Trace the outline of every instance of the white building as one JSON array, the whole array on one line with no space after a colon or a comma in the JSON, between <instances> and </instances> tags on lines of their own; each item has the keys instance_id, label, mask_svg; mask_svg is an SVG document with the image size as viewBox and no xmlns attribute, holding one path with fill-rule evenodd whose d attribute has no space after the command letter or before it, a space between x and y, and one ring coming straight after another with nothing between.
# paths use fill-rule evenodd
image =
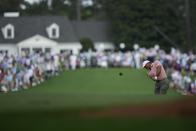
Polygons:
<instances>
[{"instance_id":1,"label":"white building","mask_svg":"<svg viewBox=\"0 0 196 131\"><path fill-rule=\"evenodd\" d=\"M92 21L72 21L74 30L75 30L76 34L78 38L88 38L92 40L94 44L95 49L98 50L114 50L114 44L112 42L109 32L109 23L104 21L96 21L90 20Z\"/></svg>"},{"instance_id":2,"label":"white building","mask_svg":"<svg viewBox=\"0 0 196 131\"><path fill-rule=\"evenodd\" d=\"M20 55L23 51L31 53L38 51L46 52L50 51L51 52L58 53L64 51L70 51L70 50L74 53L78 53L82 49L82 45L80 44L79 39L84 37L93 40L96 49L98 49L100 44L102 45L104 44L105 49L114 49L113 44L107 39L106 27L107 24L104 22L76 22L70 21L67 17L61 16L20 16L16 17L0 17L0 52L8 52L9 54Z\"/></svg>"}]
</instances>

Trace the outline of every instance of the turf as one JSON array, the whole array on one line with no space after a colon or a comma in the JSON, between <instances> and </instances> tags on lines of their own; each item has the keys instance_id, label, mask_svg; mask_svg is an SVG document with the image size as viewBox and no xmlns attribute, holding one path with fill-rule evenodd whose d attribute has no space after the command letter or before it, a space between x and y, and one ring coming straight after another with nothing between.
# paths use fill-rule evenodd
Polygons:
<instances>
[{"instance_id":1,"label":"turf","mask_svg":"<svg viewBox=\"0 0 196 131\"><path fill-rule=\"evenodd\" d=\"M12 118L14 117L8 117L4 118L4 123L2 124L1 125L0 129L8 131L13 130L43 131L52 131L56 130L61 131L128 131L132 130L139 131L148 131L150 130L155 131L159 130L160 131L186 131L193 130L192 126L196 124L196 123L194 119L143 119L109 119L108 118L102 119L84 119L75 117L73 118L66 118L61 116L51 117L41 117L33 116L31 117L18 117L14 119Z\"/></svg>"},{"instance_id":2,"label":"turf","mask_svg":"<svg viewBox=\"0 0 196 131\"><path fill-rule=\"evenodd\" d=\"M169 125L171 121L174 122L174 127L169 129L175 129L179 123L186 123L186 120L180 120L176 122L176 120L162 120L158 121L154 120L149 121L145 120L121 119L123 120L115 119L89 119L85 119L80 116L80 110L93 109L98 110L105 107L127 105L134 103L160 102L171 101L180 98L178 94L171 90L169 91L167 96L155 96L153 92L154 82L147 77L145 70L125 69L117 69L82 69L74 71L66 71L55 77L49 79L40 85L27 90L5 94L0 94L0 116L1 128L8 130L14 129L35 130L66 130L64 129L73 130L86 130L84 131L93 130L116 130L125 129L123 130L137 129L137 125L141 124L144 126L148 126L155 121L158 125L164 122ZM124 75L118 75L120 71ZM9 126L10 122L14 126Z\"/></svg>"},{"instance_id":3,"label":"turf","mask_svg":"<svg viewBox=\"0 0 196 131\"><path fill-rule=\"evenodd\" d=\"M56 77L50 79L38 86L27 90L5 94L0 94L0 104L5 106L0 106L0 112L20 111L60 109L73 108L79 108L109 106L114 105L135 103L139 103L153 101L171 100L180 97L176 93L170 90L167 97L163 96L158 97L153 95L154 82L149 79L145 74L146 72L142 70L126 69L109 69L111 70L103 69L83 69L81 70L71 71L67 71ZM119 76L120 70L123 74L123 76Z\"/></svg>"}]
</instances>

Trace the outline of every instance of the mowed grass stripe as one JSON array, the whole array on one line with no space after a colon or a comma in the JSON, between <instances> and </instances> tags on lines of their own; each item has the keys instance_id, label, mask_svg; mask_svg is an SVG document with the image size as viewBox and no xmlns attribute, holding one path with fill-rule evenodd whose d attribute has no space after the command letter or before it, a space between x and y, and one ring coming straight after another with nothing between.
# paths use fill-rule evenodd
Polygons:
<instances>
[{"instance_id":1,"label":"mowed grass stripe","mask_svg":"<svg viewBox=\"0 0 196 131\"><path fill-rule=\"evenodd\" d=\"M0 112L15 112L28 111L61 110L65 110L75 108L79 109L83 108L94 107L102 107L120 105L125 105L133 103L139 103L155 101L174 100L180 96L172 91L171 90L167 96L155 96L153 93L154 87L153 83L146 75L144 70L126 69L117 69L82 69L74 71L66 71L62 73L58 76L51 78L40 85L27 90L12 93L4 94L0 94L0 104L4 106L0 106ZM123 72L123 76L119 76L119 72Z\"/></svg>"},{"instance_id":2,"label":"mowed grass stripe","mask_svg":"<svg viewBox=\"0 0 196 131\"><path fill-rule=\"evenodd\" d=\"M108 93L112 94L115 93L120 94L118 93L133 94L153 94L153 82L148 79L145 75L143 71L139 70L127 69L108 69L110 70L102 69L82 69L84 70L71 71L67 71L62 75L46 82L40 87L47 87L47 89L43 88L38 90L32 90L39 93L42 91L45 93L58 93L62 92L63 93L72 92L101 93ZM118 75L120 71L125 75L122 76Z\"/></svg>"}]
</instances>

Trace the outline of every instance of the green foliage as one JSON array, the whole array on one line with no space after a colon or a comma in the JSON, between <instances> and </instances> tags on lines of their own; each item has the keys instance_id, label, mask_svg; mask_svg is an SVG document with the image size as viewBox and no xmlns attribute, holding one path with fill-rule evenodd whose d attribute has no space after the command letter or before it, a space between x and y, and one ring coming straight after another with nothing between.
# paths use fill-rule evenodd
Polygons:
<instances>
[{"instance_id":1,"label":"green foliage","mask_svg":"<svg viewBox=\"0 0 196 131\"><path fill-rule=\"evenodd\" d=\"M167 48L171 46L171 44L162 37L154 28L154 26L157 26L164 33L179 45L182 45L184 42L184 31L182 27L183 19L177 14L175 12L172 6L173 3L168 0L132 0L126 0L120 1L112 0L108 0L104 2L106 12L112 24L111 31L113 34L114 41L117 45L121 42L127 43L127 47L132 48L132 47L134 43L138 43L142 46L150 47L154 45L155 44L160 44L162 48L163 47Z\"/></svg>"},{"instance_id":2,"label":"green foliage","mask_svg":"<svg viewBox=\"0 0 196 131\"><path fill-rule=\"evenodd\" d=\"M94 50L94 45L92 40L88 38L81 38L80 40L80 44L81 42L83 49L82 47L82 51L88 51L89 49Z\"/></svg>"},{"instance_id":3,"label":"green foliage","mask_svg":"<svg viewBox=\"0 0 196 131\"><path fill-rule=\"evenodd\" d=\"M70 12L70 8L69 6L64 4L63 2L65 1L61 0L53 0L52 6L50 10L49 6L48 8L47 1L44 0L39 3L35 3L33 4L25 3L25 4L27 8L27 9L22 11L22 14L27 15L66 15L68 16L71 11Z\"/></svg>"},{"instance_id":4,"label":"green foliage","mask_svg":"<svg viewBox=\"0 0 196 131\"><path fill-rule=\"evenodd\" d=\"M39 3L35 3L32 5L28 3L25 4L27 8L26 10L22 12L22 14L27 15L31 15L40 14L38 15L47 14L45 13L49 12L47 5L47 2L45 1L43 1Z\"/></svg>"},{"instance_id":5,"label":"green foliage","mask_svg":"<svg viewBox=\"0 0 196 131\"><path fill-rule=\"evenodd\" d=\"M27 15L63 15L67 16L71 19L77 19L76 14L77 14L76 9L77 11L77 0L71 0L71 4L70 5L64 4L64 0L53 0L51 9L49 8L47 4L47 0L44 0L39 3L30 4L27 2L25 2L26 8L27 6L26 10L22 10L22 14ZM98 10L96 3L95 6L87 7L80 7L81 9L81 19L84 20L92 18L97 18L95 17L100 14L98 13L101 12L99 8Z\"/></svg>"},{"instance_id":6,"label":"green foliage","mask_svg":"<svg viewBox=\"0 0 196 131\"><path fill-rule=\"evenodd\" d=\"M92 17L94 15L94 11L93 7L89 7L85 8L82 8L82 16L81 16L83 20L85 20Z\"/></svg>"},{"instance_id":7,"label":"green foliage","mask_svg":"<svg viewBox=\"0 0 196 131\"><path fill-rule=\"evenodd\" d=\"M20 9L20 4L25 0L0 0L0 14L3 14L4 12L13 11L19 11Z\"/></svg>"},{"instance_id":8,"label":"green foliage","mask_svg":"<svg viewBox=\"0 0 196 131\"><path fill-rule=\"evenodd\" d=\"M196 15L196 10L195 5L196 7L196 1L195 0L191 0L190 3L190 13L191 17L190 15L191 19L191 26L192 32L191 31L192 35L192 36L193 46L195 42L196 40L196 36L195 38L196 34L196 24L195 26L196 21L196 17L195 13ZM196 46L194 46L190 47L195 50L193 51L196 51Z\"/></svg>"}]
</instances>

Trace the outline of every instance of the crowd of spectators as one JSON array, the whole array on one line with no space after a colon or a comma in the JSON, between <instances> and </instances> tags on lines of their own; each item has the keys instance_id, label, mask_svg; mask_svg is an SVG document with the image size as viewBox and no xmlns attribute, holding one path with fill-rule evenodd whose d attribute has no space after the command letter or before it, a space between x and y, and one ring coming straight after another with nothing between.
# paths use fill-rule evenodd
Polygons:
<instances>
[{"instance_id":1,"label":"crowd of spectators","mask_svg":"<svg viewBox=\"0 0 196 131\"><path fill-rule=\"evenodd\" d=\"M59 54L51 53L43 53L39 52L31 54L24 53L20 56L15 56L4 53L0 54L0 92L17 91L23 89L27 89L32 87L48 79L52 76L57 75L64 70L75 70L79 68L101 68L124 67L135 68L140 69L142 61L147 59L151 61L160 60L164 66L167 72L171 87L176 89L179 92L183 94L189 94L187 93L196 94L196 55L190 52L188 53L183 53L176 49L172 48L170 53L166 53L165 51L158 48L153 48L147 49L143 48L139 48L132 51L101 51L93 52L89 50L88 52L82 52L76 55L69 52L63 52Z\"/></svg>"},{"instance_id":2,"label":"crowd of spectators","mask_svg":"<svg viewBox=\"0 0 196 131\"><path fill-rule=\"evenodd\" d=\"M110 52L112 51L104 52L90 52L92 51L81 53L77 56L72 54L69 58L70 64L70 69L82 68L95 67L105 68L118 67L127 67L132 68L141 69L141 63L146 59L151 61L158 60L162 63L167 72L168 76L168 78L170 81L170 87L175 89L179 92L184 95L191 94L195 94L196 92L196 54L191 53L193 52L184 53L174 48L171 48L171 51L168 53L161 49L155 47L153 48L148 49L142 48L138 48L137 50L131 51L124 51Z\"/></svg>"},{"instance_id":3,"label":"crowd of spectators","mask_svg":"<svg viewBox=\"0 0 196 131\"><path fill-rule=\"evenodd\" d=\"M41 83L42 82L50 77L54 75L58 75L58 74L60 70L59 56L55 54L45 53L47 54L40 53L36 53L32 55L27 55L25 54L21 56L16 56L10 55L10 56L6 53L1 53L0 56L0 91L3 92L13 91L17 91L21 89L26 89Z\"/></svg>"}]
</instances>

